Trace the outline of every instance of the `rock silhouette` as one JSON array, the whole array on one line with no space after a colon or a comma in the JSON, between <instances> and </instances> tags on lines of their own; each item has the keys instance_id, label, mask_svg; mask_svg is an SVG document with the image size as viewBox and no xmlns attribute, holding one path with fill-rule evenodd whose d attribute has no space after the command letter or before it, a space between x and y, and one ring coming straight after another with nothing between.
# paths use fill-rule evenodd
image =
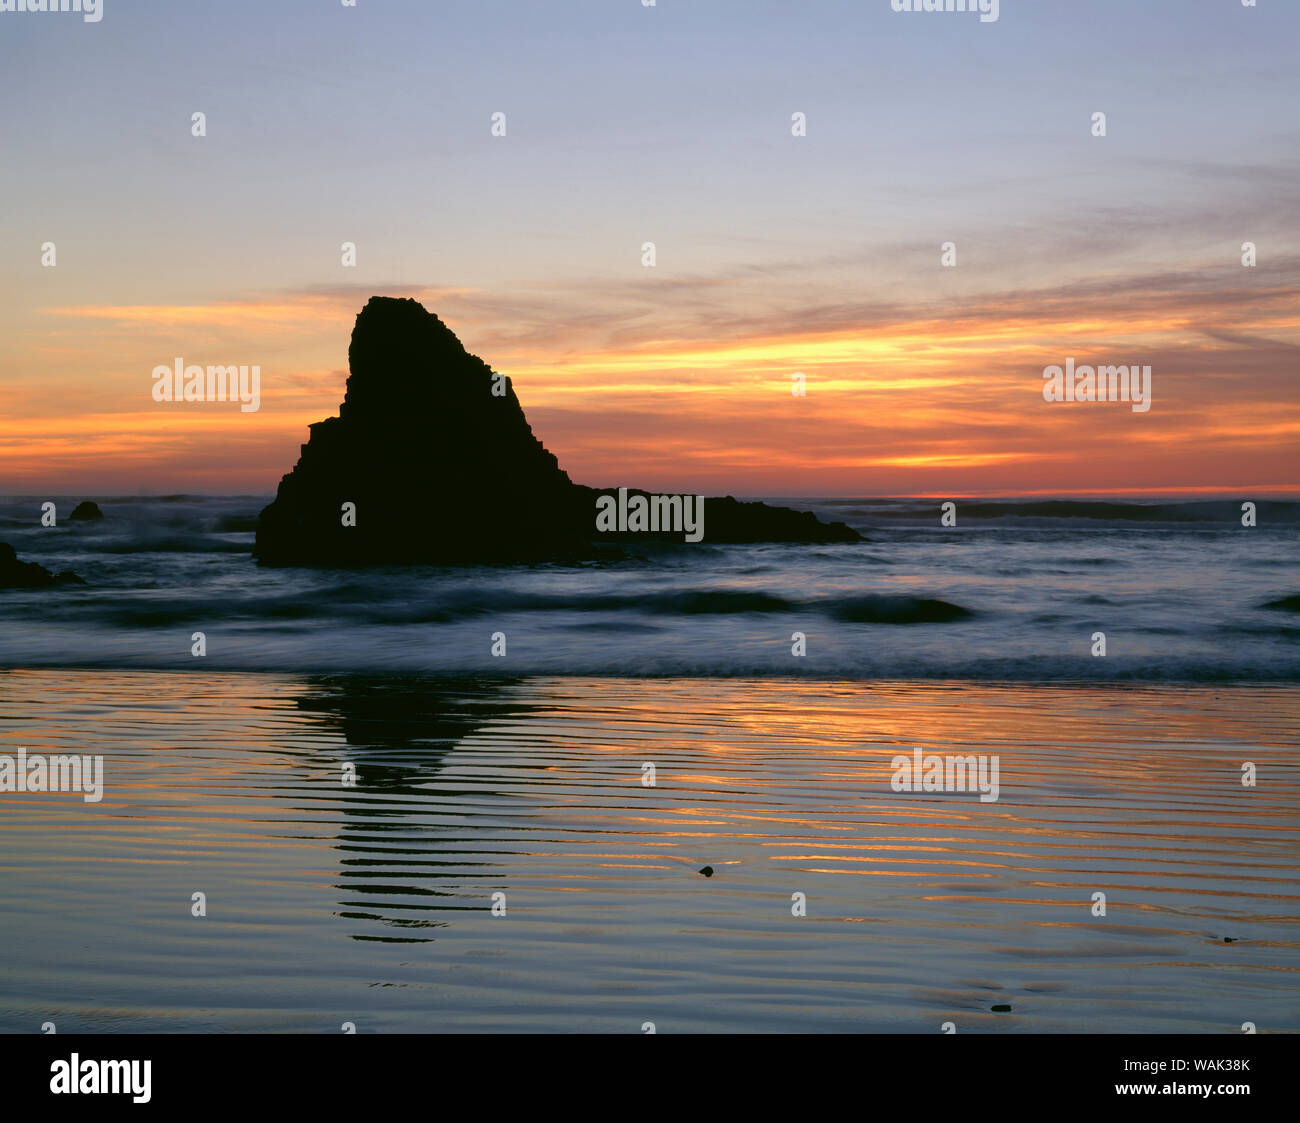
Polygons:
<instances>
[{"instance_id":1,"label":"rock silhouette","mask_svg":"<svg viewBox=\"0 0 1300 1123\"><path fill-rule=\"evenodd\" d=\"M83 501L76 506L69 516L69 520L93 520L102 519L103 515L97 504L92 501Z\"/></svg>"},{"instance_id":2,"label":"rock silhouette","mask_svg":"<svg viewBox=\"0 0 1300 1123\"><path fill-rule=\"evenodd\" d=\"M0 588L41 588L58 584L85 584L83 580L75 574L65 571L54 575L36 562L23 562L18 560L14 548L9 544L0 542Z\"/></svg>"},{"instance_id":3,"label":"rock silhouette","mask_svg":"<svg viewBox=\"0 0 1300 1123\"><path fill-rule=\"evenodd\" d=\"M349 349L350 373L339 415L311 425L297 465L281 480L276 499L259 514L254 555L268 564L472 563L586 559L616 555L611 543L652 540L683 542L683 532L598 534L595 523L597 496L613 492L574 484L530 428L510 380L467 351L447 326L415 300L373 296L357 318ZM810 513L727 499L705 499L704 542L835 542L860 540L856 532L842 523L823 524Z\"/></svg>"}]
</instances>

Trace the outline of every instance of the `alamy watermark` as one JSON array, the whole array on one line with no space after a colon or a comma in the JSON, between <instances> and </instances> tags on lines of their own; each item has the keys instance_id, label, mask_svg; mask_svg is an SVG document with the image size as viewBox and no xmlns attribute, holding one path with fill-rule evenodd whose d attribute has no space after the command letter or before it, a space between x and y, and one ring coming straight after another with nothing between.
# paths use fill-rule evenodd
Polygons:
<instances>
[{"instance_id":1,"label":"alamy watermark","mask_svg":"<svg viewBox=\"0 0 1300 1123\"><path fill-rule=\"evenodd\" d=\"M81 1059L80 1054L73 1052L67 1060L56 1060L50 1064L51 1079L49 1087L52 1094L96 1094L131 1095L134 1103L148 1103L151 1099L151 1060L107 1060Z\"/></svg>"},{"instance_id":2,"label":"alamy watermark","mask_svg":"<svg viewBox=\"0 0 1300 1123\"><path fill-rule=\"evenodd\" d=\"M0 13L9 12L29 12L82 13L84 22L97 23L102 19L103 11L102 6L103 0L0 0Z\"/></svg>"},{"instance_id":3,"label":"alamy watermark","mask_svg":"<svg viewBox=\"0 0 1300 1123\"><path fill-rule=\"evenodd\" d=\"M979 12L981 22L990 23L999 20L999 0L890 0L891 9L896 12Z\"/></svg>"},{"instance_id":4,"label":"alamy watermark","mask_svg":"<svg viewBox=\"0 0 1300 1123\"><path fill-rule=\"evenodd\" d=\"M1043 369L1042 376L1046 380L1042 392L1046 402L1132 402L1132 412L1145 413L1150 409L1152 400L1152 366L1124 365L1076 366L1073 357L1067 358L1065 366L1049 365Z\"/></svg>"},{"instance_id":5,"label":"alamy watermark","mask_svg":"<svg viewBox=\"0 0 1300 1123\"><path fill-rule=\"evenodd\" d=\"M151 374L154 380L152 395L155 402L241 402L241 412L257 412L260 407L260 366L210 365L186 365L182 357L176 357L172 366L157 365Z\"/></svg>"},{"instance_id":6,"label":"alamy watermark","mask_svg":"<svg viewBox=\"0 0 1300 1123\"><path fill-rule=\"evenodd\" d=\"M980 792L979 802L996 802L999 797L999 757L972 754L943 756L925 755L918 746L910 756L898 755L891 759L893 774L890 783L893 790L899 792Z\"/></svg>"},{"instance_id":7,"label":"alamy watermark","mask_svg":"<svg viewBox=\"0 0 1300 1123\"><path fill-rule=\"evenodd\" d=\"M25 748L18 748L16 759L8 755L0 755L0 792L82 792L85 803L99 803L103 796L103 756L55 755L47 758L39 754L28 755Z\"/></svg>"},{"instance_id":8,"label":"alamy watermark","mask_svg":"<svg viewBox=\"0 0 1300 1123\"><path fill-rule=\"evenodd\" d=\"M617 498L608 494L598 496L596 502L596 529L600 532L684 532L686 542L700 542L704 533L704 497L688 495L628 495L628 488L620 487Z\"/></svg>"}]
</instances>

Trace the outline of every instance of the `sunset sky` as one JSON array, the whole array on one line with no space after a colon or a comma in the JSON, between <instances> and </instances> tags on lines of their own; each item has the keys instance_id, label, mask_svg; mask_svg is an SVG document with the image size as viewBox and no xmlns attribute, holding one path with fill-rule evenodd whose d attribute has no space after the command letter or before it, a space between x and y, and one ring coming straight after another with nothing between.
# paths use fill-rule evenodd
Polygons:
<instances>
[{"instance_id":1,"label":"sunset sky","mask_svg":"<svg viewBox=\"0 0 1300 1123\"><path fill-rule=\"evenodd\" d=\"M1292 95L1300 45L1300 3L1226 0L1003 0L997 23L966 13L893 13L888 0L668 0L434 1L240 0L215 5L107 0L98 24L73 13L0 13L0 66L9 95L0 140L0 494L269 493L295 460L310 423L338 412L352 322L370 294L416 297L514 385L535 431L578 483L738 495L978 495L1300 491L1300 110ZM263 403L256 414L229 404L155 404L150 371L180 356L187 362L260 365ZM1154 406L1043 402L1041 370L1066 361L1151 365ZM1257 244L1258 266L1242 267L1242 242ZM357 244L356 268L340 264L341 243ZM957 267L939 265L945 241L956 243ZM792 113L806 113L807 136L791 136ZM506 113L507 136L490 135L494 112ZM191 113L202 111L208 135L191 136ZM807 397L791 396L794 371L806 375ZM43 242L56 244L57 266L42 267ZM1091 135L1096 111L1107 113L1107 136ZM645 241L656 243L656 267L641 265Z\"/></svg>"}]
</instances>

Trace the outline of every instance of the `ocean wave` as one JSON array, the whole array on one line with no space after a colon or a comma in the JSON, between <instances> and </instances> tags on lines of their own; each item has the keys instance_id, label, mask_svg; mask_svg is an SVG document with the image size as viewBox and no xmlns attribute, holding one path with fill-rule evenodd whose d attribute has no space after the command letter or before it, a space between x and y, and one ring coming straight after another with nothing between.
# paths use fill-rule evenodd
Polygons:
<instances>
[{"instance_id":1,"label":"ocean wave","mask_svg":"<svg viewBox=\"0 0 1300 1123\"><path fill-rule=\"evenodd\" d=\"M765 591L706 588L638 593L550 593L507 590L492 584L442 590L392 581L378 587L350 581L338 586L290 593L246 594L224 599L189 592L168 597L132 589L116 588L110 600L88 597L66 602L59 612L63 619L76 618L124 627L146 627L188 623L197 620L334 620L394 626L451 622L488 615L550 613L581 617L593 614L623 615L630 621L639 617L752 616L815 613L840 622L891 625L947 623L976 615L972 610L943 599L910 595L862 594L844 597L827 596L796 599ZM56 608L54 601L32 601L30 607L43 613Z\"/></svg>"},{"instance_id":2,"label":"ocean wave","mask_svg":"<svg viewBox=\"0 0 1300 1123\"><path fill-rule=\"evenodd\" d=\"M1240 526L1241 502L1248 500L1255 502L1260 523L1300 523L1300 500L1254 499L1246 492L1241 499L1130 501L1090 499L993 500L954 498L959 528L966 520L1053 520L1128 523L1220 524L1226 527ZM854 520L918 520L938 523L942 500L808 501L812 505L832 518Z\"/></svg>"},{"instance_id":3,"label":"ocean wave","mask_svg":"<svg viewBox=\"0 0 1300 1123\"><path fill-rule=\"evenodd\" d=\"M216 534L179 534L143 535L134 539L110 541L97 545L96 549L101 553L117 555L128 555L154 553L227 553L249 555L252 537L247 536L237 539Z\"/></svg>"},{"instance_id":4,"label":"ocean wave","mask_svg":"<svg viewBox=\"0 0 1300 1123\"><path fill-rule=\"evenodd\" d=\"M966 608L941 599L896 595L866 595L824 604L836 620L855 623L907 624L919 623L942 623L970 617L975 614Z\"/></svg>"}]
</instances>

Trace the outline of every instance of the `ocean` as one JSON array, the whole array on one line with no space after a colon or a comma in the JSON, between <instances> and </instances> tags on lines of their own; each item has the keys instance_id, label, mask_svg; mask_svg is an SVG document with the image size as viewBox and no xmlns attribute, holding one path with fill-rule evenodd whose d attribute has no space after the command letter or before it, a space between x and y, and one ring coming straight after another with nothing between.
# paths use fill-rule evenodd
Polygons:
<instances>
[{"instance_id":1,"label":"ocean","mask_svg":"<svg viewBox=\"0 0 1300 1123\"><path fill-rule=\"evenodd\" d=\"M87 585L0 593L0 754L101 757L102 799L74 791L0 791L0 1032L519 1032L1300 1033L1300 649L1297 503L1260 501L1258 527L1242 527L1239 501L1113 505L1079 501L957 502L957 526L940 527L938 500L812 500L803 505L857 527L870 541L848 546L689 546L588 566L319 570L259 568L248 555L259 497L102 500L103 522L39 527L40 498L4 502L0 534L25 559L81 574ZM896 763L919 750L998 762L999 793L900 788Z\"/></svg>"},{"instance_id":2,"label":"ocean","mask_svg":"<svg viewBox=\"0 0 1300 1123\"><path fill-rule=\"evenodd\" d=\"M843 499L784 501L854 527L869 541L843 545L711 545L701 544L647 549L623 561L591 564L448 568L421 566L350 570L260 567L250 556L257 513L270 497L102 499L103 521L40 526L40 498L0 501L0 536L24 559L83 576L86 586L1 594L0 665L320 671L457 675L784 676L1021 681L1300 682L1300 622L1294 597L1300 593L1300 502L1259 500L1256 527L1244 527L1240 501L1117 503L1073 500L957 501L956 526L941 527L939 501ZM203 632L206 655L193 656L193 633ZM77 499L55 500L66 517Z\"/></svg>"}]
</instances>

